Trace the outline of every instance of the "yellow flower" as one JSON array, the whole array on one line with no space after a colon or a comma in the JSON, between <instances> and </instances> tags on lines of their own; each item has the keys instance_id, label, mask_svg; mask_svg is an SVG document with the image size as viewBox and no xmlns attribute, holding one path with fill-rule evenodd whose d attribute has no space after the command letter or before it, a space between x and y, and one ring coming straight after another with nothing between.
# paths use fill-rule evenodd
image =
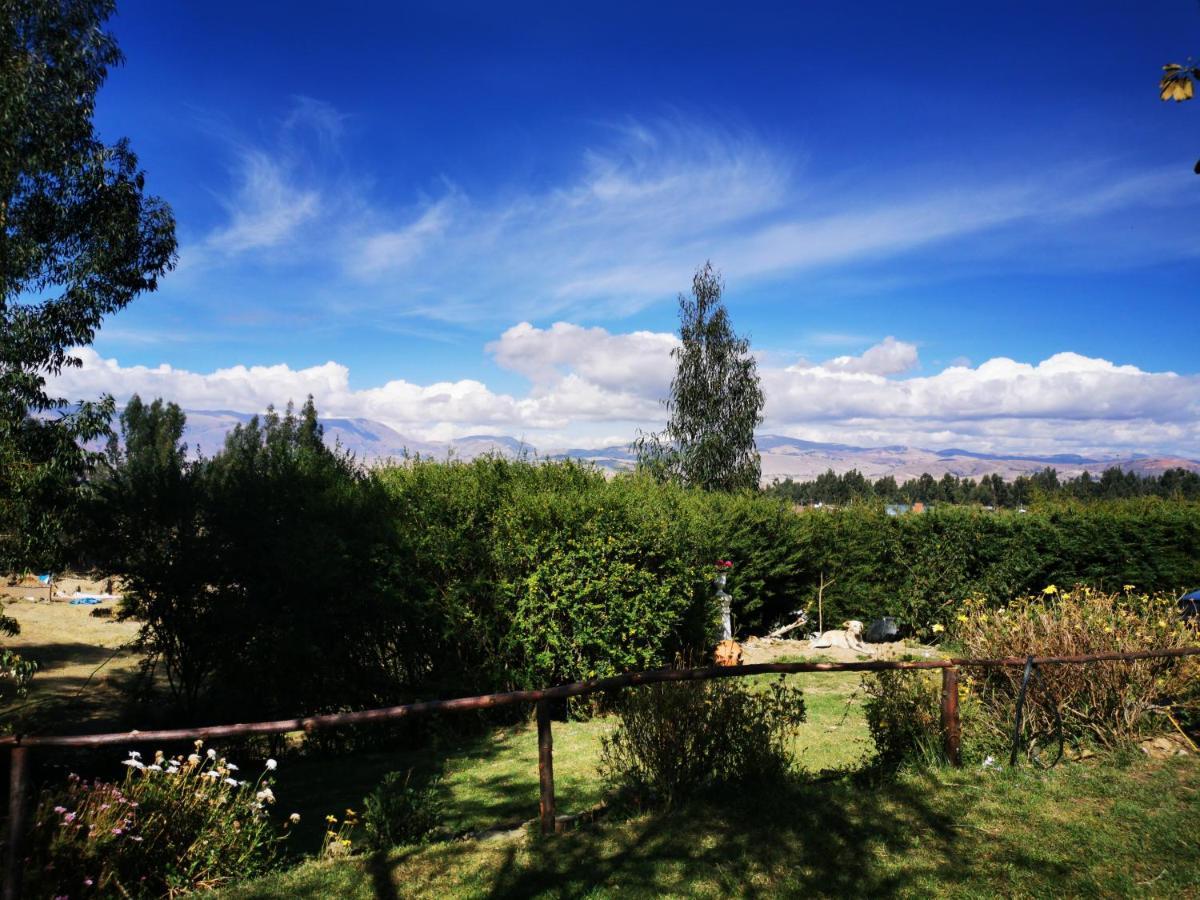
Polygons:
<instances>
[{"instance_id":1,"label":"yellow flower","mask_svg":"<svg viewBox=\"0 0 1200 900\"><path fill-rule=\"evenodd\" d=\"M327 823L334 824L338 821L336 817L332 815L328 815L324 818Z\"/></svg>"},{"instance_id":2,"label":"yellow flower","mask_svg":"<svg viewBox=\"0 0 1200 900\"><path fill-rule=\"evenodd\" d=\"M1134 590L1135 586L1131 584L1125 584L1122 589L1127 592Z\"/></svg>"},{"instance_id":3,"label":"yellow flower","mask_svg":"<svg viewBox=\"0 0 1200 900\"><path fill-rule=\"evenodd\" d=\"M944 626L940 623L935 623L931 629L933 633L941 633L945 631Z\"/></svg>"},{"instance_id":4,"label":"yellow flower","mask_svg":"<svg viewBox=\"0 0 1200 900\"><path fill-rule=\"evenodd\" d=\"M969 621L967 616L963 614L959 614L957 617L957 621L965 623Z\"/></svg>"},{"instance_id":5,"label":"yellow flower","mask_svg":"<svg viewBox=\"0 0 1200 900\"><path fill-rule=\"evenodd\" d=\"M1055 585L1051 584L1042 591L1043 595L1049 595L1058 593L1058 589Z\"/></svg>"}]
</instances>

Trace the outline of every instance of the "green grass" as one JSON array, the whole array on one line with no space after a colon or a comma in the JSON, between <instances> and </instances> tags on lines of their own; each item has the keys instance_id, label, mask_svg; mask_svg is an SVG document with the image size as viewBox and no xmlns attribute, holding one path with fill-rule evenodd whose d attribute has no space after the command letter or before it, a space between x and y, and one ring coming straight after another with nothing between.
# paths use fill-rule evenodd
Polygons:
<instances>
[{"instance_id":1,"label":"green grass","mask_svg":"<svg viewBox=\"0 0 1200 900\"><path fill-rule=\"evenodd\" d=\"M807 896L898 897L1091 896L1200 897L1200 845L1196 837L1200 768L1194 758L1088 766L1076 764L1049 771L941 771L874 782L852 778L774 786L759 791L723 793L671 812L608 821L544 841L526 830L484 840L466 840L337 862L310 862L289 871L228 890L225 898L554 897L744 897Z\"/></svg>"},{"instance_id":2,"label":"green grass","mask_svg":"<svg viewBox=\"0 0 1200 900\"><path fill-rule=\"evenodd\" d=\"M302 820L291 840L293 853L311 853L320 847L326 814L341 818L347 808L359 810L362 798L390 771L412 769L441 776L447 829L455 834L522 825L536 816L539 792L536 727L531 723L498 728L483 735L408 753L358 753L338 758L301 758L284 762L278 772L279 813L299 812ZM800 728L795 743L795 755L803 769L811 773L853 767L862 762L871 745L862 712L857 673L810 673L788 676L790 683L804 687L809 720ZM556 722L552 725L557 810L562 814L586 813L604 799L598 772L602 738L615 728L615 718L604 716L585 721ZM762 685L778 676L763 676L752 679Z\"/></svg>"}]
</instances>

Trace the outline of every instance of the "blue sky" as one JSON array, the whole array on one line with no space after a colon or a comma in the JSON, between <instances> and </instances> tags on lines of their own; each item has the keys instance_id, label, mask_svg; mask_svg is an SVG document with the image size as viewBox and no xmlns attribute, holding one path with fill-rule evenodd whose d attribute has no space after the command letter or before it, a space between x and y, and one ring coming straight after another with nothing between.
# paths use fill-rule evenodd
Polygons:
<instances>
[{"instance_id":1,"label":"blue sky","mask_svg":"<svg viewBox=\"0 0 1200 900\"><path fill-rule=\"evenodd\" d=\"M724 271L734 325L751 336L767 385L767 429L807 437L1000 449L1111 449L1200 454L1200 365L1196 363L1200 203L1200 103L1160 104L1155 87L1161 64L1200 54L1200 3L1046 3L776 4L157 3L125 0L112 26L128 59L102 90L96 121L105 138L130 137L155 190L176 209L182 261L160 289L107 322L71 390L162 391L190 406L256 409L311 389L330 414L368 415L423 437L499 431L545 442L598 442L656 425L676 319L675 295L706 258Z\"/></svg>"}]
</instances>

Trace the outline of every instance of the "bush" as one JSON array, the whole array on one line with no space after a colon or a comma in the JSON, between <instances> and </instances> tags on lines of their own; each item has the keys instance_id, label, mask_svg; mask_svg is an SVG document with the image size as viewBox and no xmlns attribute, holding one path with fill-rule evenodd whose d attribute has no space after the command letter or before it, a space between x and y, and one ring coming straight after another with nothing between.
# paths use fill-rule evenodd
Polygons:
<instances>
[{"instance_id":1,"label":"bush","mask_svg":"<svg viewBox=\"0 0 1200 900\"><path fill-rule=\"evenodd\" d=\"M379 784L363 801L363 822L367 844L373 850L386 851L397 845L429 842L441 824L443 815L442 803L439 792L439 778L423 781L415 779L412 770L404 773L394 772L386 774Z\"/></svg>"},{"instance_id":2,"label":"bush","mask_svg":"<svg viewBox=\"0 0 1200 900\"><path fill-rule=\"evenodd\" d=\"M31 838L25 886L30 896L158 897L211 888L235 879L253 877L273 867L282 837L267 808L275 802L269 773L274 767L273 760L255 782L236 780L237 767L210 751L202 757L198 751L186 757L165 758L160 752L148 766L133 752L124 764L130 768L123 782L86 781L72 774L65 790L45 793L39 805Z\"/></svg>"},{"instance_id":3,"label":"bush","mask_svg":"<svg viewBox=\"0 0 1200 900\"><path fill-rule=\"evenodd\" d=\"M980 657L1067 656L1110 652L1119 653L1190 646L1196 642L1196 635L1181 618L1173 597L1147 595L1128 590L1110 594L1085 587L1062 593L1052 586L1039 596L1018 601L995 611L978 599L966 602L951 631L966 656ZM1161 713L1178 703L1195 708L1200 701L1200 663L1194 658L1154 658L1130 661L1108 661L1077 665L1047 665L1039 668L1041 678L1031 682L1023 709L1029 733L1048 736L1056 730L1055 711L1060 715L1065 740L1076 742L1091 741L1109 749L1129 744L1170 724ZM1010 738L1015 702L1023 675L1020 668L990 668L974 673L977 697L997 738Z\"/></svg>"},{"instance_id":4,"label":"bush","mask_svg":"<svg viewBox=\"0 0 1200 900\"><path fill-rule=\"evenodd\" d=\"M531 484L521 485L500 511L495 542L498 574L497 596L506 635L503 645L521 686L530 688L664 666L678 654L705 650L717 637L712 582L715 560L705 548L698 523L685 504L686 496L680 489L659 488L646 478L629 478L612 485L596 474L575 484L573 468L545 468Z\"/></svg>"},{"instance_id":5,"label":"bush","mask_svg":"<svg viewBox=\"0 0 1200 900\"><path fill-rule=\"evenodd\" d=\"M669 806L714 786L770 781L787 775L792 765L790 745L796 729L806 718L802 689L785 686L782 676L765 691L733 679L660 684L628 690L616 706L621 722L612 736L603 740L601 770L607 785L641 802L658 802Z\"/></svg>"},{"instance_id":6,"label":"bush","mask_svg":"<svg viewBox=\"0 0 1200 900\"><path fill-rule=\"evenodd\" d=\"M876 747L876 758L883 767L894 770L908 764L929 765L942 760L940 724L940 673L936 670L895 670L870 673L863 676L862 683L865 695L864 709L869 731Z\"/></svg>"}]
</instances>

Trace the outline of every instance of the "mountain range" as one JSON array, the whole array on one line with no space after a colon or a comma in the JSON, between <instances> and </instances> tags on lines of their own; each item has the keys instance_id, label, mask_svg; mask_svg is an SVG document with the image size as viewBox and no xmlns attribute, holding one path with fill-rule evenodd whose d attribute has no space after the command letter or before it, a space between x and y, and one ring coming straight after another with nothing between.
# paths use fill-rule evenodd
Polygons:
<instances>
[{"instance_id":1,"label":"mountain range","mask_svg":"<svg viewBox=\"0 0 1200 900\"><path fill-rule=\"evenodd\" d=\"M1142 475L1155 475L1178 466L1200 472L1200 460L1169 456L1137 455L1106 455L1086 456L1075 454L1030 455L985 453L956 448L935 450L898 445L867 447L811 441L763 433L757 437L764 483L788 477L798 480L810 480L830 469L840 474L854 468L872 480L892 474L899 482L926 473L938 477L944 474L975 478L995 474L1007 479L1053 466L1061 476L1074 476L1086 470L1096 474L1112 465ZM510 436L476 434L442 442L411 438L382 423L370 419L322 417L326 442L340 446L368 464L417 455L424 457L470 459L486 454L535 459L576 459L588 461L605 470L614 472L632 469L635 458L627 444L597 448L540 448ZM212 455L222 447L226 434L237 425L250 421L251 414L231 411L188 410L184 439L193 452Z\"/></svg>"}]
</instances>

